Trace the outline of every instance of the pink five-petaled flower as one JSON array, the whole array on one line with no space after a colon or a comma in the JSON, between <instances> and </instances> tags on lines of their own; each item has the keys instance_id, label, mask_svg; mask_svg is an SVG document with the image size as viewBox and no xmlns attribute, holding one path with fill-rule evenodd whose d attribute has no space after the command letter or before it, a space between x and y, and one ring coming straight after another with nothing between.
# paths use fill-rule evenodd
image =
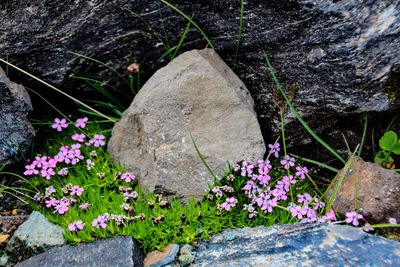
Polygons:
<instances>
[{"instance_id":1,"label":"pink five-petaled flower","mask_svg":"<svg viewBox=\"0 0 400 267\"><path fill-rule=\"evenodd\" d=\"M104 135L98 134L94 134L93 138L89 140L89 141L85 143L88 147L89 146L93 144L96 147L104 146L105 144L105 140L104 142L105 137Z\"/></svg>"},{"instance_id":2,"label":"pink five-petaled flower","mask_svg":"<svg viewBox=\"0 0 400 267\"><path fill-rule=\"evenodd\" d=\"M274 158L278 158L279 157L280 145L280 144L276 142L275 144L269 144L268 146L270 150L269 153L273 154L276 157Z\"/></svg>"},{"instance_id":3,"label":"pink five-petaled flower","mask_svg":"<svg viewBox=\"0 0 400 267\"><path fill-rule=\"evenodd\" d=\"M74 134L73 134L71 138L73 138L71 139L78 142L82 142L80 143L84 142L85 136L86 138L85 134L80 134L76 133Z\"/></svg>"},{"instance_id":4,"label":"pink five-petaled flower","mask_svg":"<svg viewBox=\"0 0 400 267\"><path fill-rule=\"evenodd\" d=\"M57 212L62 215L63 214L64 214L68 211L69 207L68 208L69 203L62 201L60 201L55 207L55 212Z\"/></svg>"},{"instance_id":5,"label":"pink five-petaled flower","mask_svg":"<svg viewBox=\"0 0 400 267\"><path fill-rule=\"evenodd\" d=\"M291 167L293 167L295 164L295 160L294 158L289 156L290 155L285 155L283 159L280 162L283 167L287 170Z\"/></svg>"},{"instance_id":6,"label":"pink five-petaled flower","mask_svg":"<svg viewBox=\"0 0 400 267\"><path fill-rule=\"evenodd\" d=\"M109 217L106 215L102 215L98 216L94 221L93 219L92 226L98 228L100 228L98 227L104 228L106 227L108 222L109 222Z\"/></svg>"},{"instance_id":7,"label":"pink five-petaled flower","mask_svg":"<svg viewBox=\"0 0 400 267\"><path fill-rule=\"evenodd\" d=\"M82 210L85 211L86 211L88 207L90 204L87 202L82 204L78 207Z\"/></svg>"},{"instance_id":8,"label":"pink five-petaled flower","mask_svg":"<svg viewBox=\"0 0 400 267\"><path fill-rule=\"evenodd\" d=\"M35 174L35 175L39 173L39 172L36 168L35 170L35 165L33 164L29 165L26 165L25 167L26 171L23 173L25 176L29 176Z\"/></svg>"},{"instance_id":9,"label":"pink five-petaled flower","mask_svg":"<svg viewBox=\"0 0 400 267\"><path fill-rule=\"evenodd\" d=\"M320 221L323 222L332 223L332 222L337 220L336 216L333 209L331 209L331 210L321 217Z\"/></svg>"},{"instance_id":10,"label":"pink five-petaled flower","mask_svg":"<svg viewBox=\"0 0 400 267\"><path fill-rule=\"evenodd\" d=\"M76 124L75 123L76 127L85 128L86 126L87 121L88 123L88 118L86 117L82 118L77 119Z\"/></svg>"},{"instance_id":11,"label":"pink five-petaled flower","mask_svg":"<svg viewBox=\"0 0 400 267\"><path fill-rule=\"evenodd\" d=\"M120 175L121 179L128 183L136 179L136 176L129 172L127 172Z\"/></svg>"},{"instance_id":12,"label":"pink five-petaled flower","mask_svg":"<svg viewBox=\"0 0 400 267\"><path fill-rule=\"evenodd\" d=\"M81 196L84 191L84 188L82 188L76 185L74 185L70 190L70 195L72 195Z\"/></svg>"},{"instance_id":13,"label":"pink five-petaled flower","mask_svg":"<svg viewBox=\"0 0 400 267\"><path fill-rule=\"evenodd\" d=\"M83 230L84 226L83 222L81 220L77 220L79 221L76 221L72 223L68 226L68 230L71 232L76 231Z\"/></svg>"},{"instance_id":14,"label":"pink five-petaled flower","mask_svg":"<svg viewBox=\"0 0 400 267\"><path fill-rule=\"evenodd\" d=\"M54 121L54 122L51 127L54 129L55 129L59 132L60 132L64 129L62 128L67 128L68 126L66 119L64 118L60 120L59 118L55 118Z\"/></svg>"},{"instance_id":15,"label":"pink five-petaled flower","mask_svg":"<svg viewBox=\"0 0 400 267\"><path fill-rule=\"evenodd\" d=\"M306 167L304 167L296 166L296 170L295 175L298 177L300 177L300 179L305 179L305 174L309 173L308 172L308 168Z\"/></svg>"},{"instance_id":16,"label":"pink five-petaled flower","mask_svg":"<svg viewBox=\"0 0 400 267\"><path fill-rule=\"evenodd\" d=\"M236 198L232 197L231 198L227 198L225 202L220 205L220 207L226 210L227 211L228 211L238 203L236 202L238 202Z\"/></svg>"},{"instance_id":17,"label":"pink five-petaled flower","mask_svg":"<svg viewBox=\"0 0 400 267\"><path fill-rule=\"evenodd\" d=\"M49 180L51 180L51 178L54 174L55 176L55 173L53 169L51 168L47 168L49 169L42 169L41 172L41 176L46 179Z\"/></svg>"},{"instance_id":18,"label":"pink five-petaled flower","mask_svg":"<svg viewBox=\"0 0 400 267\"><path fill-rule=\"evenodd\" d=\"M45 201L46 208L55 207L60 203L60 201L54 198L51 198Z\"/></svg>"},{"instance_id":19,"label":"pink five-petaled flower","mask_svg":"<svg viewBox=\"0 0 400 267\"><path fill-rule=\"evenodd\" d=\"M63 168L56 173L61 176L65 176L68 175L68 169L67 168Z\"/></svg>"},{"instance_id":20,"label":"pink five-petaled flower","mask_svg":"<svg viewBox=\"0 0 400 267\"><path fill-rule=\"evenodd\" d=\"M359 225L359 221L358 220L363 218L363 215L360 214L354 211L350 211L352 212L346 212L346 220L345 218L346 223L353 224L351 225L357 226Z\"/></svg>"}]
</instances>

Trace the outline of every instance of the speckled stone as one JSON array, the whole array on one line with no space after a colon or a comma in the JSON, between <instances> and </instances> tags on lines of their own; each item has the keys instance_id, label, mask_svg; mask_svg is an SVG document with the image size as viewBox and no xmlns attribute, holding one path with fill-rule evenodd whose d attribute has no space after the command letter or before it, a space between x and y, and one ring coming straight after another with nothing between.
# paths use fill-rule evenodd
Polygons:
<instances>
[{"instance_id":1,"label":"speckled stone","mask_svg":"<svg viewBox=\"0 0 400 267\"><path fill-rule=\"evenodd\" d=\"M63 236L64 232L62 228L50 222L45 216L35 210L30 216L27 221L20 225L6 246L6 252L10 257L10 261L17 261L26 259L33 255L43 252L55 246L59 246L65 244L65 240Z\"/></svg>"},{"instance_id":2,"label":"speckled stone","mask_svg":"<svg viewBox=\"0 0 400 267\"><path fill-rule=\"evenodd\" d=\"M197 251L195 262L192 266L222 266L226 267L269 266L399 266L400 260L400 243L380 237L368 234L354 227L338 225L314 224L277 225L267 228L262 226L254 228L248 228L233 230L226 230L220 234L214 236L207 242L201 244Z\"/></svg>"}]
</instances>

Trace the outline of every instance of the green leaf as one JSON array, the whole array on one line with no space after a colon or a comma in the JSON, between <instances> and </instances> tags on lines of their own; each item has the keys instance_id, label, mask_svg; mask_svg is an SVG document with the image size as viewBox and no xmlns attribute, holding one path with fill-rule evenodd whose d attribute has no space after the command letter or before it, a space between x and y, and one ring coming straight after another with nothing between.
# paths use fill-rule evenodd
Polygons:
<instances>
[{"instance_id":1,"label":"green leaf","mask_svg":"<svg viewBox=\"0 0 400 267\"><path fill-rule=\"evenodd\" d=\"M374 159L374 162L380 165L383 165L390 164L395 160L390 156L390 152L384 151L379 151L376 155Z\"/></svg>"},{"instance_id":2,"label":"green leaf","mask_svg":"<svg viewBox=\"0 0 400 267\"><path fill-rule=\"evenodd\" d=\"M392 131L387 131L389 132L385 132L385 133L379 141L379 144L382 149L385 150L392 152L395 147L396 149L396 145L399 146L398 143L398 137L396 133Z\"/></svg>"}]
</instances>

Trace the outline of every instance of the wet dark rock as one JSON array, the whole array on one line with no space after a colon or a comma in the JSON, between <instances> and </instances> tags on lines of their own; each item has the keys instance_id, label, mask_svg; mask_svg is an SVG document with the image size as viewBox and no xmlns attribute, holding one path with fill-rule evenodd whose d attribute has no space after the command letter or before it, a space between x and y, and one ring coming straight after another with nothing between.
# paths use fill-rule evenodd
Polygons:
<instances>
[{"instance_id":1,"label":"wet dark rock","mask_svg":"<svg viewBox=\"0 0 400 267\"><path fill-rule=\"evenodd\" d=\"M229 267L250 266L374 266L397 266L400 261L400 243L395 241L364 233L362 230L348 226L319 224L296 224L294 225L280 225L267 228L262 226L254 228L248 228L232 230L226 230L220 234L214 236L206 243L202 243L197 250L195 261L191 266L225 266Z\"/></svg>"},{"instance_id":2,"label":"wet dark rock","mask_svg":"<svg viewBox=\"0 0 400 267\"><path fill-rule=\"evenodd\" d=\"M27 117L32 110L32 105L28 93L23 86L10 81L7 77L4 71L0 68L0 167L3 165L8 165L14 163L22 156L26 153L29 148L35 133L33 128Z\"/></svg>"},{"instance_id":3,"label":"wet dark rock","mask_svg":"<svg viewBox=\"0 0 400 267\"><path fill-rule=\"evenodd\" d=\"M398 109L399 105L400 49L400 5L397 0L335 1L330 0L246 1L244 12L244 26L239 55L235 64L235 54L240 12L240 1L210 0L181 1L169 0L187 15L194 15L194 19L214 43L219 53L244 82L255 100L256 108L265 137L271 133L278 133L279 111L281 100L267 70L263 56L264 50L268 51L272 63L283 85L302 114L316 131L329 139L332 144L343 147L341 134L323 130L342 129L351 142L359 141L362 113L371 113L370 123L381 120L381 112ZM74 72L112 81L116 76L98 65L77 58L67 51L75 51L109 63L121 72L126 72L126 67L135 60L142 64L142 70L149 70L165 51L165 47L159 39L166 35L171 45L176 45L188 21L158 0L140 0L136 1L120 0L66 1L56 0L32 0L28 3L21 1L2 1L0 8L0 55L9 57L13 62L64 88L78 88L70 77ZM307 145L311 143L304 131L300 131L298 123L292 123L293 117L287 114L287 132L291 145ZM207 44L199 33L193 28L186 37L183 49L204 48ZM122 9L126 5L149 23L151 30L139 19Z\"/></svg>"},{"instance_id":4,"label":"wet dark rock","mask_svg":"<svg viewBox=\"0 0 400 267\"><path fill-rule=\"evenodd\" d=\"M99 266L109 266L130 267L143 266L143 254L135 240L131 237L117 237L108 239L100 240L90 243L82 243L75 246L66 245L61 247L54 248L44 253L35 256L23 262L17 264L16 266L37 267L50 267L55 266L74 267L83 266L92 267Z\"/></svg>"}]
</instances>

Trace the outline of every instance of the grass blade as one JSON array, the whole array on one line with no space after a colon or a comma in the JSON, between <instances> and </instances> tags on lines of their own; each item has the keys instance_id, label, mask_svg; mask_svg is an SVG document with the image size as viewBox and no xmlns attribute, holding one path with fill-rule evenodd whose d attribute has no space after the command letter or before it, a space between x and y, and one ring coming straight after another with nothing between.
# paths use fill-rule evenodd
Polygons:
<instances>
[{"instance_id":1,"label":"grass blade","mask_svg":"<svg viewBox=\"0 0 400 267\"><path fill-rule=\"evenodd\" d=\"M234 64L236 64L237 59L240 47L241 40L243 31L243 27L244 9L244 0L241 0L240 16L239 29L237 40L237 43L235 55Z\"/></svg>"},{"instance_id":2,"label":"grass blade","mask_svg":"<svg viewBox=\"0 0 400 267\"><path fill-rule=\"evenodd\" d=\"M190 17L178 8L167 1L165 0L159 0L163 3L168 6L181 15L186 19L192 23L193 25L199 32L207 42L209 46L213 49L215 49L215 48L212 42L207 36L204 32L198 25L198 24L193 21L191 17Z\"/></svg>"},{"instance_id":3,"label":"grass blade","mask_svg":"<svg viewBox=\"0 0 400 267\"><path fill-rule=\"evenodd\" d=\"M128 86L130 85L129 83L122 74L121 74L114 68L107 64L103 62L88 56L86 56L82 54L76 52L70 51L67 52L69 53L78 56L78 57L86 59L99 64L105 67L114 73L124 81Z\"/></svg>"},{"instance_id":4,"label":"grass blade","mask_svg":"<svg viewBox=\"0 0 400 267\"><path fill-rule=\"evenodd\" d=\"M35 76L24 70L0 58L0 62L2 62L32 78L36 80L50 88L67 97L77 103L81 105L95 113L99 116L109 120L112 122L116 122L113 119L106 115L100 112L86 104L79 100L73 97L59 89L52 85Z\"/></svg>"},{"instance_id":5,"label":"grass blade","mask_svg":"<svg viewBox=\"0 0 400 267\"><path fill-rule=\"evenodd\" d=\"M184 41L189 30L191 25L191 21L189 21L179 41L176 47L172 56L172 57L171 61L172 60L175 58L179 51Z\"/></svg>"},{"instance_id":6,"label":"grass blade","mask_svg":"<svg viewBox=\"0 0 400 267\"><path fill-rule=\"evenodd\" d=\"M346 162L339 154L324 141L314 132L302 118L290 101L283 89L276 76L273 68L270 62L266 53L266 51L264 54L268 68L275 83L278 89L284 98L290 109L297 119L310 134L322 145L329 151L339 160L343 163L345 164Z\"/></svg>"},{"instance_id":7,"label":"grass blade","mask_svg":"<svg viewBox=\"0 0 400 267\"><path fill-rule=\"evenodd\" d=\"M354 158L358 150L359 146L360 145L358 145L355 150L350 157L348 161L344 166L342 175L337 178L339 179L334 179L328 187L324 194L325 197L332 187L333 186L335 186L329 199L327 203L326 210L328 211L332 208L333 202L336 196L340 189L344 179L346 176L350 168Z\"/></svg>"},{"instance_id":8,"label":"grass blade","mask_svg":"<svg viewBox=\"0 0 400 267\"><path fill-rule=\"evenodd\" d=\"M300 156L290 153L290 155L303 161L314 164L318 166L329 170L338 174L339 170L335 168L324 163L319 162L311 159Z\"/></svg>"},{"instance_id":9,"label":"grass blade","mask_svg":"<svg viewBox=\"0 0 400 267\"><path fill-rule=\"evenodd\" d=\"M192 142L198 155L202 162L204 164L208 171L215 180L218 180L218 178L211 168L210 167L205 159L201 153L196 143L192 134L190 134Z\"/></svg>"},{"instance_id":10,"label":"grass blade","mask_svg":"<svg viewBox=\"0 0 400 267\"><path fill-rule=\"evenodd\" d=\"M362 136L361 141L360 147L358 152L358 156L361 157L362 149L365 141L367 129L368 120L368 116L366 114L365 116L365 120L363 132Z\"/></svg>"}]
</instances>

